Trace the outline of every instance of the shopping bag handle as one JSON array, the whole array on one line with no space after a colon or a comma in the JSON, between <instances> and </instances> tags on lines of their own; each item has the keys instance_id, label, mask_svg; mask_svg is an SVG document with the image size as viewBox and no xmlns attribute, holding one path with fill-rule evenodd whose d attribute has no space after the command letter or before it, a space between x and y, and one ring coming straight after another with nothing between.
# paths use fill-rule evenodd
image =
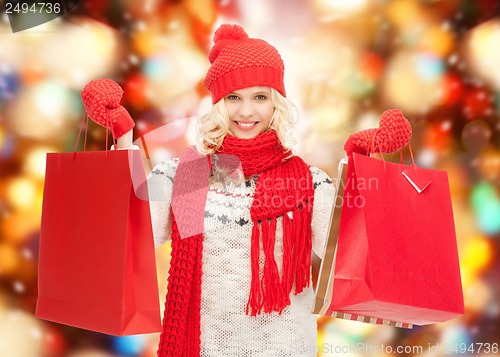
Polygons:
<instances>
[{"instance_id":1,"label":"shopping bag handle","mask_svg":"<svg viewBox=\"0 0 500 357\"><path fill-rule=\"evenodd\" d=\"M86 150L86 146L88 127L88 116L87 111L84 111L84 114L82 118L78 135L73 152L75 157L81 134L84 125L85 123L85 132L83 146L83 152L87 151ZM109 125L109 114L107 110L106 112L106 141L105 145L106 145L105 149L106 153L106 157L107 159L109 155L108 152L108 147ZM115 138L113 138L115 147L116 148L117 143Z\"/></svg>"},{"instance_id":2,"label":"shopping bag handle","mask_svg":"<svg viewBox=\"0 0 500 357\"><path fill-rule=\"evenodd\" d=\"M409 143L408 142L408 147L409 149L412 162L412 166L416 166L414 159L413 153L411 148L411 144ZM403 164L404 164L403 153L403 149L404 148L400 149L400 163Z\"/></svg>"},{"instance_id":3,"label":"shopping bag handle","mask_svg":"<svg viewBox=\"0 0 500 357\"><path fill-rule=\"evenodd\" d=\"M371 150L368 151L368 156L370 156L375 153L375 139L380 130L381 129L377 129L372 137ZM416 166L414 159L413 153L412 151L410 142L408 142L408 147L409 149L412 162L412 166ZM400 155L400 163L404 165L403 153L404 152L402 152L404 148L399 149ZM384 165L384 170L386 167L385 160L382 152L379 149L379 152L381 156L381 160L383 161ZM377 144L380 149L380 143L377 137Z\"/></svg>"},{"instance_id":4,"label":"shopping bag handle","mask_svg":"<svg viewBox=\"0 0 500 357\"><path fill-rule=\"evenodd\" d=\"M376 153L375 150L375 139L380 130L380 128L376 130L372 138L371 148L372 149L368 151L368 155L370 158L372 154ZM379 152L384 165L384 171L386 168L386 163L382 152L380 151ZM380 144L380 143L377 137L377 144L380 150Z\"/></svg>"},{"instance_id":5,"label":"shopping bag handle","mask_svg":"<svg viewBox=\"0 0 500 357\"><path fill-rule=\"evenodd\" d=\"M73 153L74 152L75 153L78 146L78 145L83 127L83 126L85 122L85 131L84 146L83 150L85 153L86 149L86 144L88 124L88 116L86 111L84 111L84 112L81 123L80 122L80 127L74 149Z\"/></svg>"}]
</instances>

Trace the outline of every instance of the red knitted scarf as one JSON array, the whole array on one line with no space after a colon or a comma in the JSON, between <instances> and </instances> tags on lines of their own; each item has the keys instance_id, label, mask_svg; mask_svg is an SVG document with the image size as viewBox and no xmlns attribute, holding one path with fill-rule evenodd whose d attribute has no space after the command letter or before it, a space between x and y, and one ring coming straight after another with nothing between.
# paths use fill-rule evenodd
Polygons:
<instances>
[{"instance_id":1,"label":"red knitted scarf","mask_svg":"<svg viewBox=\"0 0 500 357\"><path fill-rule=\"evenodd\" d=\"M252 272L251 287L245 313L254 316L261 313L282 312L290 303L290 292L295 281L295 294L302 292L305 287L309 287L312 243L311 223L314 192L312 177L308 165L298 156L288 157L290 152L283 147L274 131L270 130L250 139L240 139L227 134L218 153L239 158L245 177L258 174L253 202L250 212L253 224L251 239L251 262ZM208 181L211 168L211 158L200 154L192 146L182 156L175 175L172 196L172 249L164 316L158 352L158 356L200 356L200 315L204 209L208 190ZM277 216L283 216L283 253L281 278L274 255ZM261 240L265 258L263 273L259 267L260 244ZM234 169L234 160L218 160L227 162ZM287 213L292 212L291 219Z\"/></svg>"}]
</instances>

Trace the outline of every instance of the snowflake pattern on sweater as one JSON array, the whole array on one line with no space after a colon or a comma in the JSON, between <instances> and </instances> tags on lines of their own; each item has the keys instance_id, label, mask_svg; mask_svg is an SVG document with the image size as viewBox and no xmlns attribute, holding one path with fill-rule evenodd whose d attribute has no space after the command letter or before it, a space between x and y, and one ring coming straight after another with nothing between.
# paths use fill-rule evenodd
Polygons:
<instances>
[{"instance_id":1,"label":"snowflake pattern on sweater","mask_svg":"<svg viewBox=\"0 0 500 357\"><path fill-rule=\"evenodd\" d=\"M201 333L201 357L217 356L266 357L309 357L316 356L317 340L317 329L316 316L312 312L315 298L312 283L300 294L294 295L294 286L290 295L291 303L281 315L277 313L249 316L245 314L251 280L250 241L252 224L250 212L256 185L256 177L240 183L214 184L209 187L205 209L204 223L205 227L202 260ZM171 227L170 210L171 194L179 159L172 159L156 165L148 176L148 185L155 246L158 247L170 239ZM310 167L314 183L314 205L312 222L313 250L318 257L323 257L335 189L332 181L325 172L316 167ZM282 217L278 217L275 250L275 258L281 276L282 252ZM261 243L260 265L262 270L264 263L264 254Z\"/></svg>"}]
</instances>

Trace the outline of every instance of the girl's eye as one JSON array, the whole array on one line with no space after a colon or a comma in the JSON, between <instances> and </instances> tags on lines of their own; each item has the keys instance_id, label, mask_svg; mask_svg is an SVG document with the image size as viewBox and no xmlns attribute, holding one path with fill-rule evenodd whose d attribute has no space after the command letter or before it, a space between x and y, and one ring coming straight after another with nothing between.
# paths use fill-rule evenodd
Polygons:
<instances>
[{"instance_id":1,"label":"girl's eye","mask_svg":"<svg viewBox=\"0 0 500 357\"><path fill-rule=\"evenodd\" d=\"M234 95L228 95L227 98L229 100L235 100L239 99L238 96Z\"/></svg>"},{"instance_id":2,"label":"girl's eye","mask_svg":"<svg viewBox=\"0 0 500 357\"><path fill-rule=\"evenodd\" d=\"M257 95L256 98L257 100L262 101L267 100L267 96L263 95Z\"/></svg>"}]
</instances>

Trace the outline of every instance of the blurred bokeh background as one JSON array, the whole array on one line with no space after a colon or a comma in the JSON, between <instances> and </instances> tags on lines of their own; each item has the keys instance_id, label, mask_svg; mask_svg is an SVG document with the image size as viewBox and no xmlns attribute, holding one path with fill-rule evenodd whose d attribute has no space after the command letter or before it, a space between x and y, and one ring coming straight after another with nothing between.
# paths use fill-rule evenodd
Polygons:
<instances>
[{"instance_id":1,"label":"blurred bokeh background","mask_svg":"<svg viewBox=\"0 0 500 357\"><path fill-rule=\"evenodd\" d=\"M83 110L79 95L86 82L104 77L118 81L125 91L123 103L138 123L134 138L172 122L176 132L150 154L155 161L178 154L193 140L194 118L210 110L210 98L202 83L209 64L207 58L214 30L220 23L240 23L252 37L262 37L278 48L285 62L288 97L297 105L300 114L297 130L297 152L311 164L317 165L334 177L345 139L354 131L377 126L379 115L386 109L399 108L413 125L412 147L419 166L448 171L456 224L466 314L449 322L407 330L319 316L319 345L326 343L336 346L365 343L375 346L423 346L425 351L406 354L443 355L445 344L457 345L459 354L482 355L485 349L460 353L460 344L500 342L500 272L498 258L500 227L500 2L491 0L394 0L338 0L207 0L137 1L83 0L69 14L32 29L13 34L6 16L0 19L0 357L60 357L155 356L159 335L115 337L34 319L37 291L37 262L46 152L73 151ZM169 242L157 251L160 298L163 305L170 250ZM90 122L87 150L104 150L105 130ZM428 345L441 344L439 352L428 352ZM375 350L366 355L386 355Z\"/></svg>"}]
</instances>

